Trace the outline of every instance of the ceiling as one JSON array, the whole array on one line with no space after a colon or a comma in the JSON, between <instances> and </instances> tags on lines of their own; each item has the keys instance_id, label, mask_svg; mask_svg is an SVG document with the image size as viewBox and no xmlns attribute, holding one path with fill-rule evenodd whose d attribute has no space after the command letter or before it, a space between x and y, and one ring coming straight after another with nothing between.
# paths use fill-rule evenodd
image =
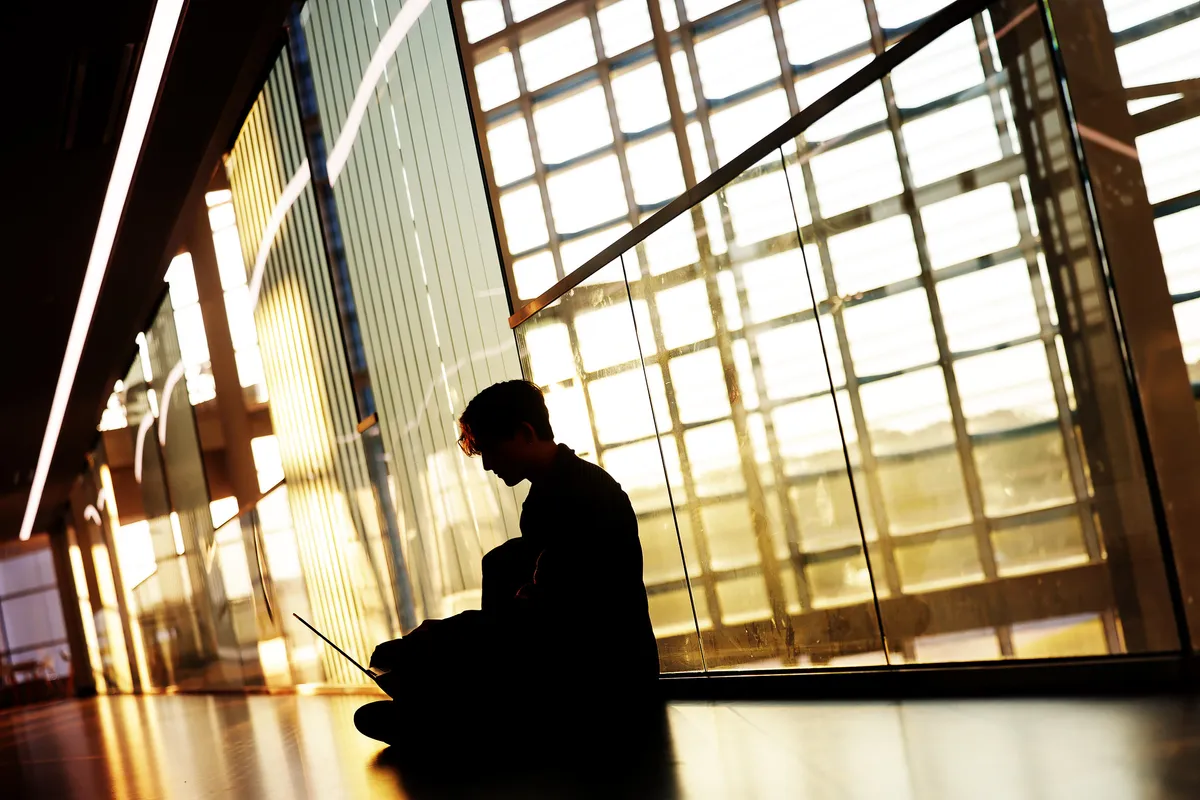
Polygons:
<instances>
[{"instance_id":1,"label":"ceiling","mask_svg":"<svg viewBox=\"0 0 1200 800\"><path fill-rule=\"evenodd\" d=\"M0 399L0 541L16 538L19 530L137 66L154 5L153 0L99 3L70 0L64 3L19 4L19 9L7 9L0 57L5 83L6 120L2 132L6 180L0 267ZM282 26L290 1L207 0L188 3L131 190L72 393L35 527L43 531L59 513L95 439L100 413L115 380L123 374L135 354L135 334L144 328L163 291L163 276L187 223L202 205L203 193L282 44Z\"/></svg>"}]
</instances>

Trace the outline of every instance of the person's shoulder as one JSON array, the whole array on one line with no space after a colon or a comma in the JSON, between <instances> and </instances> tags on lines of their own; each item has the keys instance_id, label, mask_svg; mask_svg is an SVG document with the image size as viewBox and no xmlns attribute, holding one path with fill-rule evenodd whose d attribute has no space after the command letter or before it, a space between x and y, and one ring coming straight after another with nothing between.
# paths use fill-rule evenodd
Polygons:
<instances>
[{"instance_id":1,"label":"person's shoulder","mask_svg":"<svg viewBox=\"0 0 1200 800\"><path fill-rule=\"evenodd\" d=\"M594 490L606 490L624 494L622 487L608 472L601 467L579 456L572 451L565 448L562 459L563 478L568 482L580 487L587 487Z\"/></svg>"}]
</instances>

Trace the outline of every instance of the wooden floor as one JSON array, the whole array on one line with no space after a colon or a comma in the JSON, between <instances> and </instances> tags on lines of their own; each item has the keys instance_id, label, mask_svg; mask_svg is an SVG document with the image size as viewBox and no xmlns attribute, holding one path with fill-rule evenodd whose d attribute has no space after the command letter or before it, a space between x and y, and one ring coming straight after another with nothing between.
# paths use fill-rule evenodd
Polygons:
<instances>
[{"instance_id":1,"label":"wooden floor","mask_svg":"<svg viewBox=\"0 0 1200 800\"><path fill-rule=\"evenodd\" d=\"M670 743L634 763L607 757L557 770L547 763L497 774L476 774L471 762L450 767L397 766L391 753L355 732L351 720L354 708L368 698L340 696L187 696L179 695L66 701L0 713L0 798L334 798L368 796L384 798L507 797L754 798L1089 798L1200 798L1200 703L1190 697L1123 700L1035 700L789 703L674 703L666 709Z\"/></svg>"}]
</instances>

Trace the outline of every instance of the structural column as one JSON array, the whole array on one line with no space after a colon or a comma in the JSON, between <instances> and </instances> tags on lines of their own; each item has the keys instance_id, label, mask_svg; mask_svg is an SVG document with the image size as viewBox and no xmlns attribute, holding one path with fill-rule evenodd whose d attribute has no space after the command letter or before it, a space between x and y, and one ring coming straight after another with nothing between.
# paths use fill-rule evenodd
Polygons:
<instances>
[{"instance_id":1,"label":"structural column","mask_svg":"<svg viewBox=\"0 0 1200 800\"><path fill-rule=\"evenodd\" d=\"M207 342L218 411L224 443L223 451L229 480L240 510L253 506L259 498L257 475L250 444L251 436L250 420L238 374L219 270L206 206L195 210L186 246L192 260L197 293Z\"/></svg>"},{"instance_id":2,"label":"structural column","mask_svg":"<svg viewBox=\"0 0 1200 800\"><path fill-rule=\"evenodd\" d=\"M50 546L70 654L73 692L78 697L89 697L97 694L97 688L81 611L80 602L70 556L70 530L63 520L59 518L49 532Z\"/></svg>"},{"instance_id":3,"label":"structural column","mask_svg":"<svg viewBox=\"0 0 1200 800\"><path fill-rule=\"evenodd\" d=\"M1101 0L1048 0L1047 5L1058 41L1060 64L1068 85L1078 142L1083 157L1121 326L1133 376L1150 456L1147 467L1161 494L1158 522L1167 529L1161 545L1172 573L1175 600L1186 616L1179 632L1192 652L1200 641L1200 539L1196 535L1200 521L1200 426L1182 349L1136 144L1136 134L1116 58L1116 44Z\"/></svg>"}]
</instances>

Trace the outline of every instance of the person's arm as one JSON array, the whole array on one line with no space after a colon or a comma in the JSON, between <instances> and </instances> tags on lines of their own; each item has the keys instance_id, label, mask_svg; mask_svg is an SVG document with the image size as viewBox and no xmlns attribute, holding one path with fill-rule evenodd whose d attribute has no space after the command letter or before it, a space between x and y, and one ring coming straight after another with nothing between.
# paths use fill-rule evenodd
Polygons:
<instances>
[{"instance_id":1,"label":"person's arm","mask_svg":"<svg viewBox=\"0 0 1200 800\"><path fill-rule=\"evenodd\" d=\"M607 588L633 581L641 582L642 562L636 516L626 494L615 486L597 492L576 506L573 515L563 521L564 530L539 554L531 583L521 589L520 596L536 603L556 606L554 612L569 614L572 608L578 611L604 604Z\"/></svg>"},{"instance_id":2,"label":"person's arm","mask_svg":"<svg viewBox=\"0 0 1200 800\"><path fill-rule=\"evenodd\" d=\"M481 609L489 613L503 610L514 601L520 588L531 580L538 554L525 538L514 538L492 549L482 558L482 588Z\"/></svg>"}]
</instances>

